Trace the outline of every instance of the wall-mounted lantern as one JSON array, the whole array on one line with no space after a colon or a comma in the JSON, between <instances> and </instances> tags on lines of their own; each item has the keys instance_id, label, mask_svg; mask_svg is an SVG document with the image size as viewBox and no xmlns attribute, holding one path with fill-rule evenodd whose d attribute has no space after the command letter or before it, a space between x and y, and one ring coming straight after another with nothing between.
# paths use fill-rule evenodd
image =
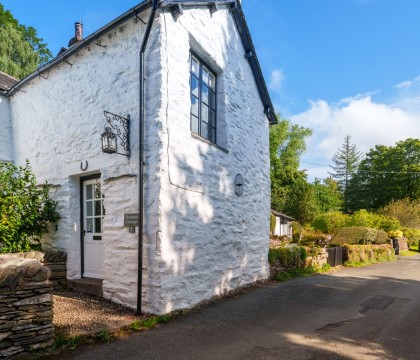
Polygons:
<instances>
[{"instance_id":1,"label":"wall-mounted lantern","mask_svg":"<svg viewBox=\"0 0 420 360\"><path fill-rule=\"evenodd\" d=\"M103 111L107 122L107 126L105 126L105 132L101 134L102 147L102 151L106 153L113 154L113 153L127 156L129 159L130 155L130 145L129 141L130 135L130 114L126 118L106 111ZM124 152L118 152L118 148L124 150Z\"/></svg>"},{"instance_id":2,"label":"wall-mounted lantern","mask_svg":"<svg viewBox=\"0 0 420 360\"><path fill-rule=\"evenodd\" d=\"M103 152L113 154L111 153L116 153L118 148L117 141L117 137L115 133L113 133L111 127L105 127L105 132L101 134L102 144L102 150Z\"/></svg>"}]
</instances>

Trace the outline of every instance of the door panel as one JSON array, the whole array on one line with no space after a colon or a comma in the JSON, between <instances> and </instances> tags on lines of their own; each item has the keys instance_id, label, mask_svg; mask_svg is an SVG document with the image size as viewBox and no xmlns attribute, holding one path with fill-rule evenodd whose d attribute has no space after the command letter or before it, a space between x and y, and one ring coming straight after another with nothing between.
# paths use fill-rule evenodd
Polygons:
<instances>
[{"instance_id":1,"label":"door panel","mask_svg":"<svg viewBox=\"0 0 420 360\"><path fill-rule=\"evenodd\" d=\"M99 178L98 179L86 180L83 183L83 238L84 256L83 277L99 278L103 278L104 247L102 237L102 224L105 213L103 206L103 199L104 197L101 190L101 182Z\"/></svg>"}]
</instances>

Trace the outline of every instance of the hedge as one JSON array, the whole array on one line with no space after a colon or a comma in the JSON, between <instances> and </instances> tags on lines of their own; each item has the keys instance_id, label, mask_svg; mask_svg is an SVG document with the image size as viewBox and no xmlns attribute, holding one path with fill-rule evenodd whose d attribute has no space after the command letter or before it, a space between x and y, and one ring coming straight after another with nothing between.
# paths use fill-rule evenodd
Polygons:
<instances>
[{"instance_id":1,"label":"hedge","mask_svg":"<svg viewBox=\"0 0 420 360\"><path fill-rule=\"evenodd\" d=\"M304 247L294 246L288 247L274 248L270 248L268 256L270 265L277 263L281 266L287 269L298 269L304 266L307 255L306 249Z\"/></svg>"},{"instance_id":2,"label":"hedge","mask_svg":"<svg viewBox=\"0 0 420 360\"><path fill-rule=\"evenodd\" d=\"M351 227L345 227L340 229L335 235L331 241L331 245L341 246L345 244L352 245L381 244L384 244L388 242L388 236L385 231L376 229L358 226Z\"/></svg>"},{"instance_id":3,"label":"hedge","mask_svg":"<svg viewBox=\"0 0 420 360\"><path fill-rule=\"evenodd\" d=\"M381 244L377 245L344 245L343 247L344 259L345 265L354 265L376 263L376 262L394 260L396 257L393 249L390 244Z\"/></svg>"}]
</instances>

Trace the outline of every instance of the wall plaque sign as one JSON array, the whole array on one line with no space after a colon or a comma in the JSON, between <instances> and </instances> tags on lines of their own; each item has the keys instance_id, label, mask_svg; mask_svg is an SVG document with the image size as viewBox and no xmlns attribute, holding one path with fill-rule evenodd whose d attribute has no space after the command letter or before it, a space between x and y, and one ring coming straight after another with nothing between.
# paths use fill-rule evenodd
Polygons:
<instances>
[{"instance_id":1,"label":"wall plaque sign","mask_svg":"<svg viewBox=\"0 0 420 360\"><path fill-rule=\"evenodd\" d=\"M139 225L139 214L137 213L131 213L127 214L124 214L124 226L127 227L134 227Z\"/></svg>"}]
</instances>

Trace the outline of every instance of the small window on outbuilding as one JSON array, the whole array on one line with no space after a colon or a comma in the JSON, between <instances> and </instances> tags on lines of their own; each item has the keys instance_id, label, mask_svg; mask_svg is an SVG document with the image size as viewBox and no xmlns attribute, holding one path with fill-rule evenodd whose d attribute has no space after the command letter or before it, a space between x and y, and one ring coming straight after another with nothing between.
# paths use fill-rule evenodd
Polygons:
<instances>
[{"instance_id":1,"label":"small window on outbuilding","mask_svg":"<svg viewBox=\"0 0 420 360\"><path fill-rule=\"evenodd\" d=\"M191 112L190 121L191 119L191 131L197 134L211 142L216 144L216 119L217 113L216 90L216 74L198 57L192 53L190 55L190 78Z\"/></svg>"}]
</instances>

